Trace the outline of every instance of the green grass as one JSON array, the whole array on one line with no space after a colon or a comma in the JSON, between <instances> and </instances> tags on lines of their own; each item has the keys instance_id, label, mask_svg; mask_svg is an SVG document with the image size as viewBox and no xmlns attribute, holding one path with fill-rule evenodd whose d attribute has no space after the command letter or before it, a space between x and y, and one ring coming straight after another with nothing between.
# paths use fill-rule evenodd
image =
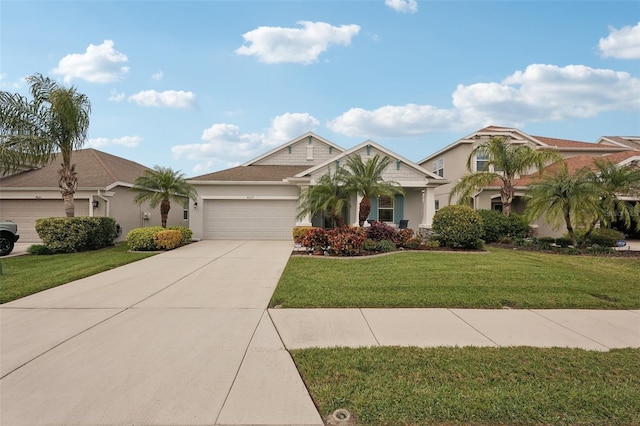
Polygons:
<instances>
[{"instance_id":1,"label":"green grass","mask_svg":"<svg viewBox=\"0 0 640 426\"><path fill-rule=\"evenodd\" d=\"M270 303L271 308L280 304L283 308L352 307L427 307L462 308L579 308L602 309L640 309L640 257L577 256L559 255L528 251L518 251L489 247L487 253L410 252L372 258L344 259L307 256L294 256L288 262Z\"/></svg>"},{"instance_id":2,"label":"green grass","mask_svg":"<svg viewBox=\"0 0 640 426\"><path fill-rule=\"evenodd\" d=\"M129 253L127 245L123 244L104 249L77 253L35 256L19 256L1 259L3 274L0 279L0 303L4 303L63 284L121 266L153 255L155 253Z\"/></svg>"},{"instance_id":3,"label":"green grass","mask_svg":"<svg viewBox=\"0 0 640 426\"><path fill-rule=\"evenodd\" d=\"M381 347L364 349L333 348L329 349L309 349L292 351L293 358L323 418L339 408L345 408L355 414L359 425L456 425L460 424L577 425L640 425L640 376L638 372L640 349L625 349L602 352L554 348L434 348L430 349Z\"/></svg>"}]
</instances>

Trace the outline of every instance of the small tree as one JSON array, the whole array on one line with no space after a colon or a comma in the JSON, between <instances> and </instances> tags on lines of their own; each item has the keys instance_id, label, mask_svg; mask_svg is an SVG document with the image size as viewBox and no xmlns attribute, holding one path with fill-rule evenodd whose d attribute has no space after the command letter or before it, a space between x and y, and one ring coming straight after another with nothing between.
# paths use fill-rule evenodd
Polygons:
<instances>
[{"instance_id":1,"label":"small tree","mask_svg":"<svg viewBox=\"0 0 640 426\"><path fill-rule=\"evenodd\" d=\"M153 170L146 170L142 176L138 177L135 181L135 186L131 189L138 193L133 200L139 204L149 200L151 208L155 208L160 204L161 221L162 227L166 228L167 220L170 209L170 200L172 199L180 203L186 198L196 200L197 196L195 188L185 180L184 175L178 171L174 171L170 168L155 166Z\"/></svg>"},{"instance_id":2,"label":"small tree","mask_svg":"<svg viewBox=\"0 0 640 426\"><path fill-rule=\"evenodd\" d=\"M337 174L332 174L329 172L319 179L316 185L311 187L300 195L298 203L298 219L304 218L307 214L312 216L320 212L327 212L328 216L332 219L337 227L344 226L343 209L349 206L348 198L348 194L339 179Z\"/></svg>"}]
</instances>

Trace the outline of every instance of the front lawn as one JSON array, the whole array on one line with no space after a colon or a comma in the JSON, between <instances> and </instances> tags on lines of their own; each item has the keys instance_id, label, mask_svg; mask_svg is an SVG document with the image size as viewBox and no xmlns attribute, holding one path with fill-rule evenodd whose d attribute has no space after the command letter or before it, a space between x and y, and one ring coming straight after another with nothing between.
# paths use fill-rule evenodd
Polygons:
<instances>
[{"instance_id":1,"label":"front lawn","mask_svg":"<svg viewBox=\"0 0 640 426\"><path fill-rule=\"evenodd\" d=\"M361 308L368 307L522 308L640 309L640 257L619 257L560 255L489 247L487 252L469 253L424 251L392 254L387 256L351 259L304 256L293 256L289 261L271 300L270 307L280 306L284 308L355 307Z\"/></svg>"},{"instance_id":2,"label":"front lawn","mask_svg":"<svg viewBox=\"0 0 640 426\"><path fill-rule=\"evenodd\" d=\"M359 425L459 425L463 424L574 425L640 425L640 377L637 370L640 357L640 349L624 349L602 352L555 348L415 348L378 347L365 349L334 348L330 349L309 349L292 351L293 358L323 418L341 407L355 414Z\"/></svg>"},{"instance_id":3,"label":"front lawn","mask_svg":"<svg viewBox=\"0 0 640 426\"><path fill-rule=\"evenodd\" d=\"M153 255L156 253L129 253L127 244L122 244L99 250L67 254L32 256L19 256L2 259L3 274L0 279L0 303L4 303L63 284L121 266Z\"/></svg>"}]
</instances>

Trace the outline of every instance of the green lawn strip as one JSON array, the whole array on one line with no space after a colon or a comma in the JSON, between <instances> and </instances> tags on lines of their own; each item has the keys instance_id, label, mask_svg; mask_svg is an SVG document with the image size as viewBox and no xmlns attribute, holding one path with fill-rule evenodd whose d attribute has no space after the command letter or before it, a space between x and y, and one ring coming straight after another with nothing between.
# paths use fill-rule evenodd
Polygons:
<instances>
[{"instance_id":1,"label":"green lawn strip","mask_svg":"<svg viewBox=\"0 0 640 426\"><path fill-rule=\"evenodd\" d=\"M289 260L272 298L270 306L280 305L284 308L355 307L434 307L457 308L547 308L640 309L640 258L627 258L559 255L536 252L489 248L486 253L459 253L427 251L402 253L370 258L344 259L308 256L294 256Z\"/></svg>"},{"instance_id":2,"label":"green lawn strip","mask_svg":"<svg viewBox=\"0 0 640 426\"><path fill-rule=\"evenodd\" d=\"M33 256L27 255L1 259L4 274L0 277L0 303L4 303L60 285L124 265L153 255L155 253L134 253L128 252L128 246L122 244L116 246L98 250L67 254Z\"/></svg>"},{"instance_id":3,"label":"green lawn strip","mask_svg":"<svg viewBox=\"0 0 640 426\"><path fill-rule=\"evenodd\" d=\"M640 376L638 372L640 349L624 349L601 352L559 348L415 348L379 347L357 349L341 348L294 350L291 354L323 418L340 407L350 410L361 425L506 424L534 425L543 424L566 425L640 425Z\"/></svg>"}]
</instances>

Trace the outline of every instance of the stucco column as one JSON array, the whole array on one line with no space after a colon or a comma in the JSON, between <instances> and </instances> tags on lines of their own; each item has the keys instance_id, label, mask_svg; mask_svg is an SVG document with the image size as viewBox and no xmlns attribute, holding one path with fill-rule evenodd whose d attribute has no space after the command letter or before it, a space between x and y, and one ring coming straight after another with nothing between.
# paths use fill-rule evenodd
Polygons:
<instances>
[{"instance_id":1,"label":"stucco column","mask_svg":"<svg viewBox=\"0 0 640 426\"><path fill-rule=\"evenodd\" d=\"M435 214L435 202L434 187L426 187L423 192L423 213L421 223L419 224L419 228L424 228L431 229L432 225L433 218Z\"/></svg>"},{"instance_id":2,"label":"stucco column","mask_svg":"<svg viewBox=\"0 0 640 426\"><path fill-rule=\"evenodd\" d=\"M306 213L304 217L301 219L297 219L296 222L296 226L312 226L311 218L309 214L310 213ZM309 185L298 185L300 190L300 196L298 200L298 209L300 206L299 202L303 199L302 195L309 189Z\"/></svg>"},{"instance_id":3,"label":"stucco column","mask_svg":"<svg viewBox=\"0 0 640 426\"><path fill-rule=\"evenodd\" d=\"M354 213L355 218L352 224L352 226L358 227L359 225L359 220L360 202L361 204L363 198L360 194L356 195L355 214Z\"/></svg>"}]
</instances>

